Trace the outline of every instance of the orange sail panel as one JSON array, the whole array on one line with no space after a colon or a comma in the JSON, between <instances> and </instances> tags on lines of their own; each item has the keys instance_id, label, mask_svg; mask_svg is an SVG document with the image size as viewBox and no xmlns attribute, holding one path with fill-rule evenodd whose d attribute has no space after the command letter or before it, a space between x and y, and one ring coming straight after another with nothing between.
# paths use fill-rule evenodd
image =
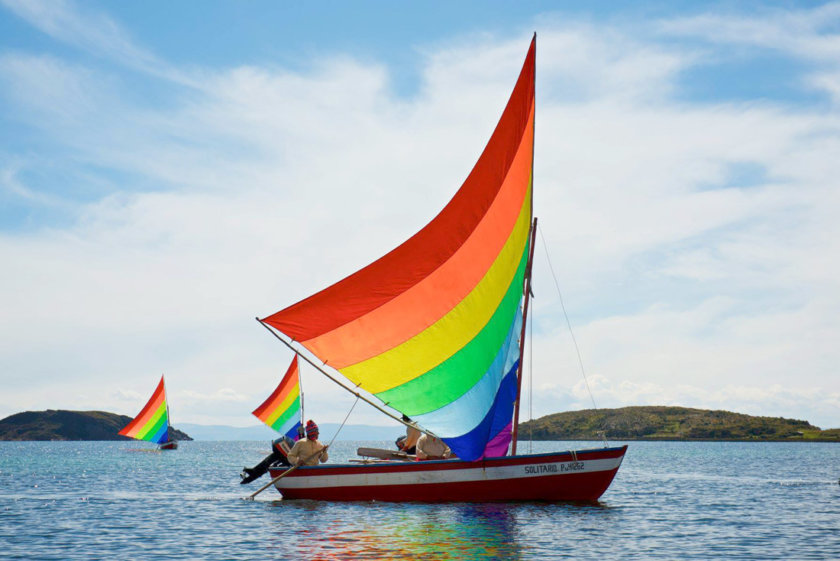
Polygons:
<instances>
[{"instance_id":1,"label":"orange sail panel","mask_svg":"<svg viewBox=\"0 0 840 561\"><path fill-rule=\"evenodd\" d=\"M125 427L118 434L126 436L139 440L149 441L160 444L169 441L169 425L168 412L165 393L164 379L162 375L160 382L149 400L138 415Z\"/></svg>"}]
</instances>

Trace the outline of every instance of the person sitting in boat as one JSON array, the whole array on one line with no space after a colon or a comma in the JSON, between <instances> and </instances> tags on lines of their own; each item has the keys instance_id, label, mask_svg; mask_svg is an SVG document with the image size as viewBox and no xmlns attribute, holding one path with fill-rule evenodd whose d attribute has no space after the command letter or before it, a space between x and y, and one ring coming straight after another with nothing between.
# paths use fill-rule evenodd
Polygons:
<instances>
[{"instance_id":1,"label":"person sitting in boat","mask_svg":"<svg viewBox=\"0 0 840 561\"><path fill-rule=\"evenodd\" d=\"M427 433L423 433L418 439L416 447L416 456L417 460L435 460L446 459L451 456L451 450L443 441L436 437Z\"/></svg>"},{"instance_id":2,"label":"person sitting in boat","mask_svg":"<svg viewBox=\"0 0 840 561\"><path fill-rule=\"evenodd\" d=\"M416 445L421 435L421 431L412 425L406 425L406 435L399 438L396 442L397 448L401 451L407 454L416 454ZM412 423L411 419L405 415L402 415L402 420L407 423Z\"/></svg>"},{"instance_id":3,"label":"person sitting in boat","mask_svg":"<svg viewBox=\"0 0 840 561\"><path fill-rule=\"evenodd\" d=\"M272 442L272 452L259 463L252 468L243 468L240 484L247 484L259 478L267 472L270 466L282 465L285 466L291 466L287 456L291 449L295 444L292 439L285 435Z\"/></svg>"},{"instance_id":4,"label":"person sitting in boat","mask_svg":"<svg viewBox=\"0 0 840 561\"><path fill-rule=\"evenodd\" d=\"M312 466L316 465L320 462L324 464L328 459L327 447L318 441L319 431L317 424L308 419L305 430L306 434L306 439L298 440L287 455L291 465L305 465ZM319 450L322 453L318 454Z\"/></svg>"}]
</instances>

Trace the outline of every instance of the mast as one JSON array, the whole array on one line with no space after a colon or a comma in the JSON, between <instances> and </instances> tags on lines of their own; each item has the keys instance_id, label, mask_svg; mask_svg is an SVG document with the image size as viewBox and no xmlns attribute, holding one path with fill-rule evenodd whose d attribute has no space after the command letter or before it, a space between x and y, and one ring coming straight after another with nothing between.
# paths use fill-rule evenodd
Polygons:
<instances>
[{"instance_id":1,"label":"mast","mask_svg":"<svg viewBox=\"0 0 840 561\"><path fill-rule=\"evenodd\" d=\"M520 347L519 364L517 374L517 390L514 405L514 412L511 455L516 455L518 431L521 390L525 344L527 317L531 292L531 284L532 268L537 222L538 218L534 217L530 237L529 255L525 277L525 296L522 327L520 335ZM533 198L534 160L536 133L536 111L534 111L534 120L533 124L534 136L534 145L531 152L531 210L533 216ZM534 108L536 103L536 64L534 64L533 77L534 99ZM534 32L533 39L535 51L533 55L536 59L536 32Z\"/></svg>"},{"instance_id":2,"label":"mast","mask_svg":"<svg viewBox=\"0 0 840 561\"><path fill-rule=\"evenodd\" d=\"M298 436L300 436L302 431L305 430L305 418L304 399L304 395L302 381L302 372L298 362L297 366L298 374L298 381L300 401L300 420L301 426L298 430ZM297 352L295 355L295 360L297 360Z\"/></svg>"},{"instance_id":3,"label":"mast","mask_svg":"<svg viewBox=\"0 0 840 561\"><path fill-rule=\"evenodd\" d=\"M164 386L164 397L166 405L167 423L167 442L172 440L171 432L172 428L171 418L169 408L169 401L166 397L166 390L164 374L162 374L162 378Z\"/></svg>"},{"instance_id":4,"label":"mast","mask_svg":"<svg viewBox=\"0 0 840 561\"><path fill-rule=\"evenodd\" d=\"M535 237L537 225L537 219L535 216L530 233L530 239L529 256L525 274L523 319L520 337L520 345L519 363L517 371L517 386L516 399L514 403L514 418L512 434L512 448L511 455L516 455L519 418L519 413L525 342L525 338L530 297L531 293L531 279L534 250Z\"/></svg>"}]
</instances>

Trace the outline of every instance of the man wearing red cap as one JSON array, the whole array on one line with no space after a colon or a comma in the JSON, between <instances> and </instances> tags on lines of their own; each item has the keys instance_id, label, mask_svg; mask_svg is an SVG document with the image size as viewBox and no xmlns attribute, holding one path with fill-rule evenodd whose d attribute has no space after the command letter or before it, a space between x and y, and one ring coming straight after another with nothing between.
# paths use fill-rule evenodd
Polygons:
<instances>
[{"instance_id":1,"label":"man wearing red cap","mask_svg":"<svg viewBox=\"0 0 840 561\"><path fill-rule=\"evenodd\" d=\"M318 426L312 420L308 420L305 427L306 439L302 439L297 441L289 452L287 458L293 466L300 465L304 465L313 466L327 461L328 459L327 447L318 441L319 431ZM322 453L318 454L319 450Z\"/></svg>"}]
</instances>

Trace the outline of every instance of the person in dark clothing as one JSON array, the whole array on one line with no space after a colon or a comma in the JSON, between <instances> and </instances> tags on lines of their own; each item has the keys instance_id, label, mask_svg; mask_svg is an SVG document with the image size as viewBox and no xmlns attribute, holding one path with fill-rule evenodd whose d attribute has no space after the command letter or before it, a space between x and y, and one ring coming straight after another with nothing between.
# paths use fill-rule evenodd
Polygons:
<instances>
[{"instance_id":1,"label":"person in dark clothing","mask_svg":"<svg viewBox=\"0 0 840 561\"><path fill-rule=\"evenodd\" d=\"M421 432L414 426L406 425L406 435L399 437L396 442L396 445L399 450L408 454L414 454L416 449L416 444L421 434ZM407 423L412 423L411 419L405 415L402 415L402 420Z\"/></svg>"},{"instance_id":2,"label":"person in dark clothing","mask_svg":"<svg viewBox=\"0 0 840 561\"><path fill-rule=\"evenodd\" d=\"M252 468L245 467L240 475L241 479L240 484L247 484L259 478L266 473L271 466L276 465L292 467L286 455L295 443L292 439L285 435L272 442L272 452L259 463Z\"/></svg>"}]
</instances>

